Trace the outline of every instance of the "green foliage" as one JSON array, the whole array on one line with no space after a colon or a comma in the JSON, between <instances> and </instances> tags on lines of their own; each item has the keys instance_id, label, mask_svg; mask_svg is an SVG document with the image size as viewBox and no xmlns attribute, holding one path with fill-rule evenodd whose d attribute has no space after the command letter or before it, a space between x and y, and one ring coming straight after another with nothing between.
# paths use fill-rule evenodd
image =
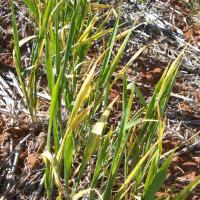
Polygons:
<instances>
[{"instance_id":1,"label":"green foliage","mask_svg":"<svg viewBox=\"0 0 200 200\"><path fill-rule=\"evenodd\" d=\"M196 187L200 184L200 176L198 176L195 180L188 185L180 192L178 194L175 198L175 200L185 200L188 196L194 189Z\"/></svg>"},{"instance_id":2,"label":"green foliage","mask_svg":"<svg viewBox=\"0 0 200 200\"><path fill-rule=\"evenodd\" d=\"M96 3L91 3L85 0L59 0L44 1L36 0L32 1L23 0L38 27L38 31L31 37L33 44L30 70L24 74L21 62L20 43L17 33L17 27L12 0L11 4L15 50L14 54L17 72L25 100L33 120L37 120L38 67L45 66L48 88L51 99L49 111L49 120L46 151L42 154L45 164L45 187L48 199L52 199L52 195L58 195L57 199L78 199L87 194L92 199L100 198L107 199L131 199L134 195L146 200L154 199L155 194L163 185L172 157L172 153L163 163L161 159L162 151L162 137L165 125L162 119L166 108L167 102L175 82L181 62L182 52L172 64L167 67L156 87L151 100L147 103L138 87L132 82L127 81L126 70L143 51L146 47L141 48L122 68L117 74L116 72L130 37L136 26L130 27L120 34L120 13L116 17L116 12L109 6ZM121 118L119 122L110 123L108 115L114 115L112 111L115 107L115 101L119 103L118 98L110 100L109 95L112 88L121 79L123 83ZM185 188L176 198L183 199L199 182L199 178L196 181ZM88 172L88 167L91 174L89 188L82 189L82 181ZM110 16L117 18L112 29L106 29L105 25ZM92 54L95 40L101 43L103 47ZM142 108L134 111L133 103L137 97ZM63 120L62 109L68 111L68 118ZM73 169L77 160L81 160L77 169ZM121 45L117 50L115 47L116 42ZM115 73L115 80L111 79ZM28 84L24 81L28 77ZM65 106L61 106L64 101Z\"/></svg>"}]
</instances>

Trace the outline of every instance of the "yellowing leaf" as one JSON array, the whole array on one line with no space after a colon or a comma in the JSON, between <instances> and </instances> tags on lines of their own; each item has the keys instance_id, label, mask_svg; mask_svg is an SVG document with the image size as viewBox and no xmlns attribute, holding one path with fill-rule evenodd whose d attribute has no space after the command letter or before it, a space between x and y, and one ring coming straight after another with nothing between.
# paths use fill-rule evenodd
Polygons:
<instances>
[{"instance_id":1,"label":"yellowing leaf","mask_svg":"<svg viewBox=\"0 0 200 200\"><path fill-rule=\"evenodd\" d=\"M99 121L96 123L91 132L94 134L99 135L101 135L106 122L107 122L107 119L113 106L113 105L116 101L118 97L119 96L117 96L108 107L104 112Z\"/></svg>"},{"instance_id":2,"label":"yellowing leaf","mask_svg":"<svg viewBox=\"0 0 200 200\"><path fill-rule=\"evenodd\" d=\"M47 159L51 164L53 173L55 179L55 183L59 190L59 191L63 192L64 190L64 189L59 179L59 176L57 172L57 166L55 161L53 157L49 151L44 151L46 152L42 153L42 157L45 163L47 163Z\"/></svg>"}]
</instances>

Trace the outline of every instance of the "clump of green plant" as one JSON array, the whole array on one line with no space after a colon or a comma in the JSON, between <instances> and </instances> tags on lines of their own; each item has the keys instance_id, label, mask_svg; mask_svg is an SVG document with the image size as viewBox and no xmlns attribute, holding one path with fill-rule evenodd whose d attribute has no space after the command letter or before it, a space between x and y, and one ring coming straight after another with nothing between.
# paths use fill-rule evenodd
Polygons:
<instances>
[{"instance_id":1,"label":"clump of green plant","mask_svg":"<svg viewBox=\"0 0 200 200\"><path fill-rule=\"evenodd\" d=\"M49 92L51 96L51 102L49 112L49 121L46 151L42 154L45 164L45 186L48 199L64 199L80 199L85 196L89 199L135 199L139 198L147 200L154 199L156 193L163 184L167 175L167 171L173 156L173 152L163 155L162 146L162 138L165 127L165 121L163 117L170 93L175 83L183 51L171 65L167 67L156 87L150 102L147 104L138 87L132 82L127 81L126 70L142 52L146 47L139 49L121 70L117 71L118 66L130 37L136 26L130 27L119 33L120 15L112 7L96 3L92 3L85 0L71 0L65 1L61 0L43 1L37 0L33 1L23 0L38 27L35 35L25 40L33 40L30 71L25 73L21 63L20 48L13 4L11 0L15 46L14 55L18 77L33 121L37 120L38 67L45 65ZM121 119L119 122L109 123L109 116L114 108L118 97L109 101L109 93L119 79L123 82ZM176 199L185 199L188 194L200 181L200 177L176 196ZM113 28L107 29L105 25L111 16L116 18ZM133 103L137 97L141 105L141 110L134 110ZM64 121L61 110L66 108L69 113L67 121ZM97 53L93 52L95 40L101 44ZM117 42L122 45L116 50L113 45ZM85 177L89 177L89 182L84 184ZM62 107L62 99L66 104ZM28 85L25 81L28 76Z\"/></svg>"},{"instance_id":2,"label":"clump of green plant","mask_svg":"<svg viewBox=\"0 0 200 200\"><path fill-rule=\"evenodd\" d=\"M200 8L200 1L198 0L190 0L192 1L188 1L184 2L186 6L190 9L192 15L197 14Z\"/></svg>"}]
</instances>

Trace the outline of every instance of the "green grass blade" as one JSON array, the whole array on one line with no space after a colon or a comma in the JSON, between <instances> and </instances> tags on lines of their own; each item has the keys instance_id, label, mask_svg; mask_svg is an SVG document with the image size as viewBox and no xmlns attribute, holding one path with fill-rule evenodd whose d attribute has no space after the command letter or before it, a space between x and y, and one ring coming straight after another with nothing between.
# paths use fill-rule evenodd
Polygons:
<instances>
[{"instance_id":1,"label":"green grass blade","mask_svg":"<svg viewBox=\"0 0 200 200\"><path fill-rule=\"evenodd\" d=\"M103 85L101 84L105 82L106 75L106 72L109 70L108 67L109 62L111 57L114 45L115 39L116 37L119 24L120 15L118 13L118 17L115 23L110 39L108 44L109 50L105 56L104 59L101 70L99 77L100 78L99 83L99 85Z\"/></svg>"},{"instance_id":2,"label":"green grass blade","mask_svg":"<svg viewBox=\"0 0 200 200\"><path fill-rule=\"evenodd\" d=\"M72 164L73 154L73 144L72 131L69 133L68 134L66 140L64 151L64 171L65 187L66 192L68 188L68 183L70 175L71 168Z\"/></svg>"},{"instance_id":3,"label":"green grass blade","mask_svg":"<svg viewBox=\"0 0 200 200\"><path fill-rule=\"evenodd\" d=\"M147 109L147 104L144 98L144 97L141 92L139 88L135 85L135 90L136 94L140 101L140 102L145 109Z\"/></svg>"},{"instance_id":4,"label":"green grass blade","mask_svg":"<svg viewBox=\"0 0 200 200\"><path fill-rule=\"evenodd\" d=\"M164 182L165 179L167 175L167 171L171 162L173 156L173 152L164 162L158 171L158 172L155 176L151 183L151 184L145 192L144 199L145 200L153 200L154 198L155 193L158 191Z\"/></svg>"},{"instance_id":5,"label":"green grass blade","mask_svg":"<svg viewBox=\"0 0 200 200\"><path fill-rule=\"evenodd\" d=\"M178 194L174 199L175 200L185 200L188 196L195 188L196 187L199 185L200 185L200 176L198 176L195 180L188 185L180 192Z\"/></svg>"},{"instance_id":6,"label":"green grass blade","mask_svg":"<svg viewBox=\"0 0 200 200\"><path fill-rule=\"evenodd\" d=\"M122 199L121 198L122 196L124 191L128 185L129 185L133 178L135 178L137 174L143 165L144 163L147 159L150 154L154 149L157 144L156 142L148 151L139 161L131 172L128 176L127 178L123 184L120 188L117 195L116 196L116 200Z\"/></svg>"},{"instance_id":7,"label":"green grass blade","mask_svg":"<svg viewBox=\"0 0 200 200\"><path fill-rule=\"evenodd\" d=\"M84 170L86 166L88 161L94 152L98 147L99 141L100 143L100 138L102 134L106 124L108 118L111 111L113 107L113 105L117 99L117 98L112 101L112 102L104 112L97 123L94 126L92 130L90 135L89 136L87 145L85 150L84 155L79 172L79 175L77 181L78 186L79 184L83 174L83 170Z\"/></svg>"},{"instance_id":8,"label":"green grass blade","mask_svg":"<svg viewBox=\"0 0 200 200\"><path fill-rule=\"evenodd\" d=\"M26 88L25 79L23 74L23 70L21 62L21 56L19 44L19 40L17 28L16 18L14 8L13 2L12 0L10 1L11 9L12 19L12 23L14 38L14 47L15 49L13 55L16 66L17 75L19 80L22 91L25 98L26 103L29 109L29 111L33 121L34 121L33 113L33 109L30 103L29 102L28 96Z\"/></svg>"},{"instance_id":9,"label":"green grass blade","mask_svg":"<svg viewBox=\"0 0 200 200\"><path fill-rule=\"evenodd\" d=\"M23 0L26 5L31 13L32 13L32 15L36 17L37 21L39 21L39 16L36 4L35 5L35 0L34 1L28 0Z\"/></svg>"},{"instance_id":10,"label":"green grass blade","mask_svg":"<svg viewBox=\"0 0 200 200\"><path fill-rule=\"evenodd\" d=\"M109 69L108 67L103 76L105 77L104 81L104 85L106 85L109 80L111 76L115 70L123 54L125 48L128 42L130 36L132 32L132 30L130 30L130 31L127 35L117 53L117 54L114 59L110 65Z\"/></svg>"},{"instance_id":11,"label":"green grass blade","mask_svg":"<svg viewBox=\"0 0 200 200\"><path fill-rule=\"evenodd\" d=\"M159 165L159 159L160 157L159 150L155 150L157 151L153 154L151 163L147 176L145 183L143 197L150 186L154 178L157 173Z\"/></svg>"},{"instance_id":12,"label":"green grass blade","mask_svg":"<svg viewBox=\"0 0 200 200\"><path fill-rule=\"evenodd\" d=\"M109 176L107 184L103 195L104 197L104 199L111 199L112 189L119 167L121 161L128 137L128 134L126 134L126 127L128 123L128 121L132 106L134 94L134 88L135 87L131 86L131 94L128 101L127 105L125 104L121 105L124 107L123 110L123 117L121 121L120 130L118 136L118 140L115 148L115 152L113 160L111 167ZM127 96L127 88L126 79L124 79L124 88L123 95L125 99Z\"/></svg>"},{"instance_id":13,"label":"green grass blade","mask_svg":"<svg viewBox=\"0 0 200 200\"><path fill-rule=\"evenodd\" d=\"M52 53L50 45L49 47L50 43L49 39L46 33L45 43L46 41L45 48L45 62L46 66L47 78L49 90L51 95L52 95L52 93L54 85L54 76L52 62Z\"/></svg>"},{"instance_id":14,"label":"green grass blade","mask_svg":"<svg viewBox=\"0 0 200 200\"><path fill-rule=\"evenodd\" d=\"M106 151L109 145L110 139L113 131L111 130L113 129L111 129L105 138L102 145L101 149L99 151L97 161L94 172L91 184L92 189L93 188L95 188L97 183L98 179L101 169L101 167L102 163L106 156Z\"/></svg>"}]
</instances>

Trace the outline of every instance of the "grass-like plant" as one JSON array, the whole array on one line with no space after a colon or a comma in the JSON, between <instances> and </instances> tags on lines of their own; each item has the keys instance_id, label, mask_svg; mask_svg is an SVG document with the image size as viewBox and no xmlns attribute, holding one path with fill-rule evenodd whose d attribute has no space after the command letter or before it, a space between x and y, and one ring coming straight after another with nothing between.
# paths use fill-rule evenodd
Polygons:
<instances>
[{"instance_id":1,"label":"grass-like plant","mask_svg":"<svg viewBox=\"0 0 200 200\"><path fill-rule=\"evenodd\" d=\"M163 184L174 152L163 155L162 146L162 138L165 127L164 113L171 92L174 85L181 62L182 52L172 64L167 67L156 87L150 102L146 103L144 98L136 85L127 80L126 70L142 52L146 47L141 48L127 63L121 70L117 71L125 49L131 34L138 24L121 31L120 26L120 11L115 11L112 7L96 3L92 3L85 0L51 0L47 1L35 0L23 0L36 26L35 35L29 38L32 42L32 52L30 68L26 71L21 64L20 43L18 37L13 1L11 0L11 5L15 48L14 55L17 73L22 90L33 121L37 120L38 71L40 67L45 66L48 88L51 99L49 111L49 121L47 137L47 145L45 151L42 155L45 163L45 186L48 199L63 199L81 199L84 195L91 199L139 199L149 200L154 199L156 193ZM121 120L109 124L109 116L114 108L118 97L110 100L109 95L111 90L118 81L122 82ZM185 199L188 192L199 183L200 177L195 182L186 187L181 193L177 195L175 199ZM107 21L110 16L115 17L115 23L112 28L106 28ZM140 101L141 109L136 111L132 104L136 98ZM64 109L68 111L68 118L64 119L61 111ZM94 43L98 43L99 49L95 51ZM83 181L86 177L90 178L88 184ZM114 48L116 43L120 44L119 49ZM61 106L64 100L65 106ZM77 160L81 160L77 166Z\"/></svg>"}]
</instances>

